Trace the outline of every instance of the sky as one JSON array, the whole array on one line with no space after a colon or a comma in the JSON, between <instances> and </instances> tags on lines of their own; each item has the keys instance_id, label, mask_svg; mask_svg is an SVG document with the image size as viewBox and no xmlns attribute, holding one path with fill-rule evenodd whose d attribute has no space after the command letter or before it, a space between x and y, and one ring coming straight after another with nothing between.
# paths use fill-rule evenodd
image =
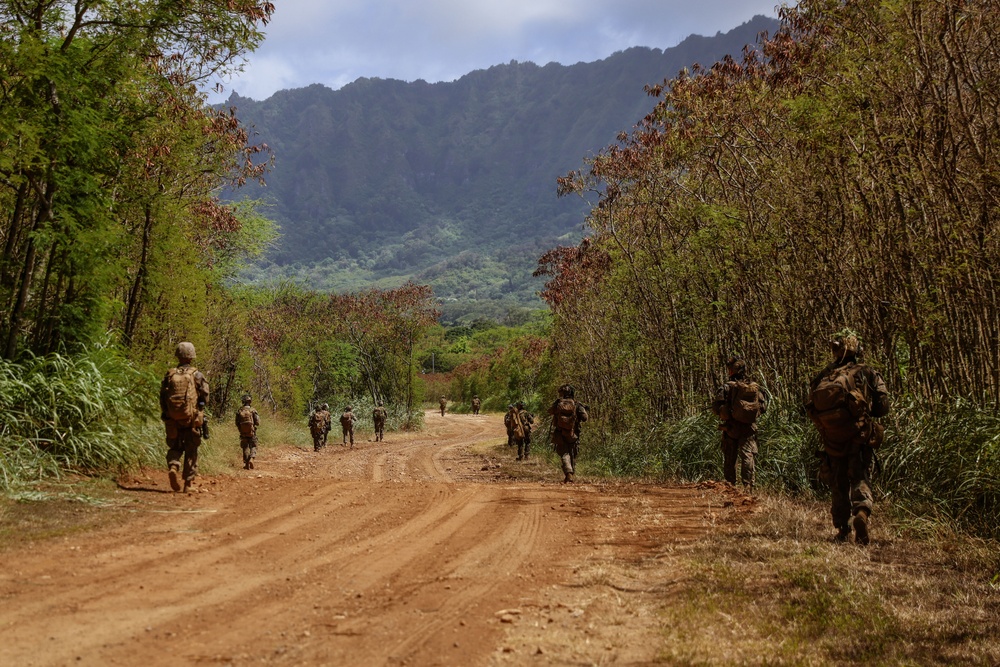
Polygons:
<instances>
[{"instance_id":1,"label":"sky","mask_svg":"<svg viewBox=\"0 0 1000 667\"><path fill-rule=\"evenodd\" d=\"M274 0L276 11L266 29L266 39L257 51L248 56L242 74L222 83L225 91L210 95L210 102L225 101L231 92L260 101L279 90L304 87L318 82L335 90L361 77L435 82L452 81L469 72L512 61L571 64L596 61L633 46L669 49L691 34L712 35L732 29L758 14L775 17L780 0Z\"/></svg>"}]
</instances>

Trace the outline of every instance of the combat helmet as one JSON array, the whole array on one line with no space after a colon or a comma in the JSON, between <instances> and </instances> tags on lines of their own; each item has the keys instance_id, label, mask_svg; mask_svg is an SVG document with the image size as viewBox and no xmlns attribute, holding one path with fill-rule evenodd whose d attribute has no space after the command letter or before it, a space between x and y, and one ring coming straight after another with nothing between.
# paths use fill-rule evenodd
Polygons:
<instances>
[{"instance_id":1,"label":"combat helmet","mask_svg":"<svg viewBox=\"0 0 1000 667\"><path fill-rule=\"evenodd\" d=\"M348 412L352 410L352 406L351 405L347 405L345 409L345 411L349 411Z\"/></svg>"},{"instance_id":2,"label":"combat helmet","mask_svg":"<svg viewBox=\"0 0 1000 667\"><path fill-rule=\"evenodd\" d=\"M732 355L727 359L726 364L727 370L730 377L739 377L746 373L746 363L739 355Z\"/></svg>"},{"instance_id":3,"label":"combat helmet","mask_svg":"<svg viewBox=\"0 0 1000 667\"><path fill-rule=\"evenodd\" d=\"M329 405L328 403L324 403L321 405L321 409L325 410L329 410Z\"/></svg>"},{"instance_id":4,"label":"combat helmet","mask_svg":"<svg viewBox=\"0 0 1000 667\"><path fill-rule=\"evenodd\" d=\"M560 386L558 390L559 396L565 398L573 398L575 393L574 387L570 384L565 384Z\"/></svg>"},{"instance_id":5,"label":"combat helmet","mask_svg":"<svg viewBox=\"0 0 1000 667\"><path fill-rule=\"evenodd\" d=\"M252 398L250 394L247 394L243 395L241 400L243 405L250 405L252 402Z\"/></svg>"},{"instance_id":6,"label":"combat helmet","mask_svg":"<svg viewBox=\"0 0 1000 667\"><path fill-rule=\"evenodd\" d=\"M175 350L175 355L178 360L182 362L189 362L194 360L196 356L195 348L193 344L187 341L178 343Z\"/></svg>"},{"instance_id":7,"label":"combat helmet","mask_svg":"<svg viewBox=\"0 0 1000 667\"><path fill-rule=\"evenodd\" d=\"M860 336L853 330L849 328L845 328L831 335L830 344L831 352L837 361L850 360L856 359L862 351L861 340Z\"/></svg>"}]
</instances>

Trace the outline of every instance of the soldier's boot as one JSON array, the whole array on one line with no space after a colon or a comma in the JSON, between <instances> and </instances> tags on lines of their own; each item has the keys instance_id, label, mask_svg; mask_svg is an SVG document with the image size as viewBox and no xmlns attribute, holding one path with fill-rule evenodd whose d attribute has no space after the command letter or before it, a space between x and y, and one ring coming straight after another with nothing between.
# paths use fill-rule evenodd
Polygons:
<instances>
[{"instance_id":1,"label":"soldier's boot","mask_svg":"<svg viewBox=\"0 0 1000 667\"><path fill-rule=\"evenodd\" d=\"M855 543L864 546L868 545L870 541L868 526L869 514L868 510L862 509L855 514L854 519Z\"/></svg>"},{"instance_id":2,"label":"soldier's boot","mask_svg":"<svg viewBox=\"0 0 1000 667\"><path fill-rule=\"evenodd\" d=\"M851 533L851 529L849 525L840 527L837 534L834 538L836 542L842 543L847 541Z\"/></svg>"},{"instance_id":3,"label":"soldier's boot","mask_svg":"<svg viewBox=\"0 0 1000 667\"><path fill-rule=\"evenodd\" d=\"M180 482L180 469L179 465L170 465L168 475L171 488L174 492L180 492L182 488Z\"/></svg>"},{"instance_id":4,"label":"soldier's boot","mask_svg":"<svg viewBox=\"0 0 1000 667\"><path fill-rule=\"evenodd\" d=\"M569 472L565 472L567 473L564 473L564 478L563 483L572 483L574 480L574 473Z\"/></svg>"},{"instance_id":5,"label":"soldier's boot","mask_svg":"<svg viewBox=\"0 0 1000 667\"><path fill-rule=\"evenodd\" d=\"M253 470L255 468L253 458L249 459L247 465L249 470Z\"/></svg>"},{"instance_id":6,"label":"soldier's boot","mask_svg":"<svg viewBox=\"0 0 1000 667\"><path fill-rule=\"evenodd\" d=\"M195 489L194 490L194 485L192 480L185 480L183 490L184 493L193 493Z\"/></svg>"}]
</instances>

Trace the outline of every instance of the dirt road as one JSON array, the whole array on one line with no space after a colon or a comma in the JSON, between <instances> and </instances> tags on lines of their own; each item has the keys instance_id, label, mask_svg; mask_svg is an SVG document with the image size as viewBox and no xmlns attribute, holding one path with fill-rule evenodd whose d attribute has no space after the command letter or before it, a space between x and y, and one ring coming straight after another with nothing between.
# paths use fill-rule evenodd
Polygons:
<instances>
[{"instance_id":1,"label":"dirt road","mask_svg":"<svg viewBox=\"0 0 1000 667\"><path fill-rule=\"evenodd\" d=\"M265 450L255 471L203 480L205 492L188 495L166 493L166 472L130 484L119 493L135 503L135 514L122 525L8 550L0 580L0 665L141 665L180 664L385 665L644 664L656 659L660 637L654 609L670 591L671 581L642 581L642 562L677 541L694 539L718 518L721 500L712 490L631 485L559 484L560 475L534 462L542 481L517 481L501 473L488 441L496 443L503 428L500 417L429 414L422 433L388 436L384 443L360 442L353 451L333 444L320 454L288 446Z\"/></svg>"}]
</instances>

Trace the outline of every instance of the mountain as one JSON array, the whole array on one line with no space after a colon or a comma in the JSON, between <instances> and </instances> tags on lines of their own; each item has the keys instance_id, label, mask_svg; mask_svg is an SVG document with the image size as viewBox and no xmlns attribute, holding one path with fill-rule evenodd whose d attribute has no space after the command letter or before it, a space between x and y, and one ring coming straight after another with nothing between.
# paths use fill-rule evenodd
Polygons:
<instances>
[{"instance_id":1,"label":"mountain","mask_svg":"<svg viewBox=\"0 0 1000 667\"><path fill-rule=\"evenodd\" d=\"M513 305L538 306L539 282L530 275L540 254L557 244L575 243L581 234L587 205L576 198L556 198L556 178L582 166L584 158L615 142L618 132L630 130L656 104L644 91L644 85L660 83L695 63L708 66L727 54L737 55L763 31L775 31L776 20L758 16L735 30L710 37L691 36L672 49L630 48L598 62L569 65L513 62L470 73L453 82L432 83L362 78L335 91L321 85L282 91L261 102L233 95L226 104L272 149L276 162L265 189L245 188L240 194L269 201L268 215L279 224L283 236L265 263L250 272L251 281L284 276L321 289L347 290L369 285L390 286L410 279L431 284L443 301L446 321L474 316L501 317Z\"/></svg>"}]
</instances>

